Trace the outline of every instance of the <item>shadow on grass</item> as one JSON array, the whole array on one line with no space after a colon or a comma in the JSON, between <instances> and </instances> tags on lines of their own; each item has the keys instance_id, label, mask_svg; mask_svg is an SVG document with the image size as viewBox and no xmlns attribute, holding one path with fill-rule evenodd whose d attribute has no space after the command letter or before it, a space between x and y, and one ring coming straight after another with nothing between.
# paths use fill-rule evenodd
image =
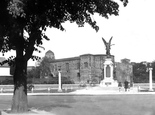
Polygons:
<instances>
[{"instance_id":1,"label":"shadow on grass","mask_svg":"<svg viewBox=\"0 0 155 115\"><path fill-rule=\"evenodd\" d=\"M53 110L51 109L58 108L64 108L62 109L69 108L73 108L71 106L63 104L54 104L46 106L45 106L37 108L37 109L42 111L43 110L49 112Z\"/></svg>"}]
</instances>

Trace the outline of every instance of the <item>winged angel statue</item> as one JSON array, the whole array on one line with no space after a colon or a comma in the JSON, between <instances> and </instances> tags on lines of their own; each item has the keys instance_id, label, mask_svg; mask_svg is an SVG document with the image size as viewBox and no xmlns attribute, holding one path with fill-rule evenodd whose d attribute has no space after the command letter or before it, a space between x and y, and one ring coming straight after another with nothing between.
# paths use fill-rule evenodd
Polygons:
<instances>
[{"instance_id":1,"label":"winged angel statue","mask_svg":"<svg viewBox=\"0 0 155 115\"><path fill-rule=\"evenodd\" d=\"M109 41L110 42L106 42L104 38L102 38L103 41L105 45L106 49L106 55L110 56L111 55L110 52L111 46L115 44L111 44L111 41L113 37L111 37Z\"/></svg>"}]
</instances>

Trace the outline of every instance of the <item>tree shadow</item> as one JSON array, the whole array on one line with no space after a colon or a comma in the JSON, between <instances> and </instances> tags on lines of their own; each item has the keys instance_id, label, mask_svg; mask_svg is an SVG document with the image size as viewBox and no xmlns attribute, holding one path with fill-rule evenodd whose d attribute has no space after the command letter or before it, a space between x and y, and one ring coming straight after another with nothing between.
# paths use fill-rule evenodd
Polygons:
<instances>
[{"instance_id":1,"label":"tree shadow","mask_svg":"<svg viewBox=\"0 0 155 115\"><path fill-rule=\"evenodd\" d=\"M65 109L72 108L71 106L64 104L51 104L53 105L43 106L36 109L43 111L41 110L49 112L53 109L57 108L61 108Z\"/></svg>"}]
</instances>

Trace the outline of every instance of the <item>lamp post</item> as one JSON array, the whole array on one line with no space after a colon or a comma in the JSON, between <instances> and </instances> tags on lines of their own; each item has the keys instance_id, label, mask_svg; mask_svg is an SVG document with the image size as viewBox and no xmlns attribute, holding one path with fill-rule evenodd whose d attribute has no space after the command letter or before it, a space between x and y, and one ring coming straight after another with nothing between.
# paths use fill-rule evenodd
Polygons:
<instances>
[{"instance_id":1,"label":"lamp post","mask_svg":"<svg viewBox=\"0 0 155 115\"><path fill-rule=\"evenodd\" d=\"M62 92L62 88L61 77L61 68L59 68L58 71L58 84L59 84L58 88L58 92Z\"/></svg>"},{"instance_id":2,"label":"lamp post","mask_svg":"<svg viewBox=\"0 0 155 115\"><path fill-rule=\"evenodd\" d=\"M152 69L153 71L152 64L150 63L148 64L149 76L149 91L153 91L152 76Z\"/></svg>"},{"instance_id":3,"label":"lamp post","mask_svg":"<svg viewBox=\"0 0 155 115\"><path fill-rule=\"evenodd\" d=\"M152 91L153 91L152 84L152 72L153 68L149 68L149 83L150 83L149 87L150 85L149 90Z\"/></svg>"}]
</instances>

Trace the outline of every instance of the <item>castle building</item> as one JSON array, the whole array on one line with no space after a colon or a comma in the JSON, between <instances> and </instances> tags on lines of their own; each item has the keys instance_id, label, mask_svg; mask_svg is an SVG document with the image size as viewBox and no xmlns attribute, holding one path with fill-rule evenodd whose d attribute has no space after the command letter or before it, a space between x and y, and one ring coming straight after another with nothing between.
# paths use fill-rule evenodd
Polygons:
<instances>
[{"instance_id":1,"label":"castle building","mask_svg":"<svg viewBox=\"0 0 155 115\"><path fill-rule=\"evenodd\" d=\"M97 83L99 83L104 77L103 71L104 67L103 63L107 57L108 56L100 54L98 55L89 54L85 54L77 57L65 58L61 59L57 59L53 58L53 59L50 63L51 74L52 73L54 74L52 75L57 75L59 69L60 69L62 77L64 77L71 78L69 79L75 82L73 83L86 82L94 80ZM48 54L51 54L52 55L51 57L54 57L55 57L53 52L52 54L51 51L47 51L50 53L46 53L45 56ZM112 57L112 61L114 62L114 56L110 56ZM51 56L47 55L49 56L49 57Z\"/></svg>"},{"instance_id":2,"label":"castle building","mask_svg":"<svg viewBox=\"0 0 155 115\"><path fill-rule=\"evenodd\" d=\"M8 80L12 80L13 79L11 74L10 73L10 67L6 62L4 65L0 65L0 83L1 85L3 81L4 83L5 79L7 81ZM1 63L6 60L4 57L0 57L0 63Z\"/></svg>"}]
</instances>

